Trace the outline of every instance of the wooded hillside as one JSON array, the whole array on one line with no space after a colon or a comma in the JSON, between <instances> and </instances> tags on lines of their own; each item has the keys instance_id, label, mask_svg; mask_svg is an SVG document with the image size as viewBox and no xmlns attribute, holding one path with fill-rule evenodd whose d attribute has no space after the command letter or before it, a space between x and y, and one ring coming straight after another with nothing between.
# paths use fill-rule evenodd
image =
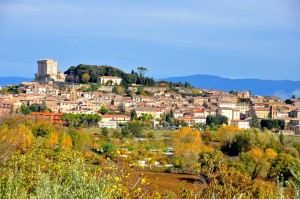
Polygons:
<instances>
[{"instance_id":1,"label":"wooded hillside","mask_svg":"<svg viewBox=\"0 0 300 199\"><path fill-rule=\"evenodd\" d=\"M154 86L155 82L153 78L145 76L145 74L148 70L147 69L143 67L139 67L137 68L137 72L133 70L132 69L131 73L127 73L117 68L111 66L103 65L98 66L96 65L90 65L80 64L77 66L71 66L66 72L65 70L65 74L67 74L66 80L67 82L86 83L99 83L99 77L104 76L116 76L122 78L122 82L121 84L125 86L132 84L139 84L149 86Z\"/></svg>"}]
</instances>

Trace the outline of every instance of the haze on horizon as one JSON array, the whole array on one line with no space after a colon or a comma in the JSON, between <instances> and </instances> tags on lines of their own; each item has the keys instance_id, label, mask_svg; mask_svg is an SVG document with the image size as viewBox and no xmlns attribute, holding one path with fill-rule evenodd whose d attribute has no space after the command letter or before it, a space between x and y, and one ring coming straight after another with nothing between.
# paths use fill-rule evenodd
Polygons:
<instances>
[{"instance_id":1,"label":"haze on horizon","mask_svg":"<svg viewBox=\"0 0 300 199\"><path fill-rule=\"evenodd\" d=\"M240 1L236 0L222 1L213 0L209 1L197 0L180 1L176 0L149 1L125 0L100 1L58 0L47 1L30 0L26 1L16 0L1 0L0 5L0 76L14 76L33 77L37 70L37 59L48 58L57 59L60 71L65 71L72 65L84 64L109 65L120 68L127 73L139 66L143 66L149 69L148 75L157 78L198 74L206 74L232 78L287 79L299 81L300 63L300 2L296 0L250 0Z\"/></svg>"}]
</instances>

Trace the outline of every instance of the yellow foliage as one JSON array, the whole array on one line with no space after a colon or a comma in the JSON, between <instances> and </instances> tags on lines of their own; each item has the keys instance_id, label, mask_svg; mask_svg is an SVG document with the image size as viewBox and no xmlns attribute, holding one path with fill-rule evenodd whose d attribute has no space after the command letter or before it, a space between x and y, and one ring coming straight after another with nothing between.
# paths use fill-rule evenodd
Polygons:
<instances>
[{"instance_id":1,"label":"yellow foliage","mask_svg":"<svg viewBox=\"0 0 300 199\"><path fill-rule=\"evenodd\" d=\"M266 148L265 154L268 160L274 160L276 158L277 154L274 150L275 149L268 148L267 150Z\"/></svg>"},{"instance_id":2,"label":"yellow foliage","mask_svg":"<svg viewBox=\"0 0 300 199\"><path fill-rule=\"evenodd\" d=\"M259 162L264 158L264 154L265 155L263 150L261 149L254 148L256 149L252 149L245 154L247 154L252 158L254 162Z\"/></svg>"},{"instance_id":3,"label":"yellow foliage","mask_svg":"<svg viewBox=\"0 0 300 199\"><path fill-rule=\"evenodd\" d=\"M148 96L147 95L143 90L140 94L140 95L144 96Z\"/></svg>"},{"instance_id":4,"label":"yellow foliage","mask_svg":"<svg viewBox=\"0 0 300 199\"><path fill-rule=\"evenodd\" d=\"M68 134L63 133L62 136L61 145L66 146L64 147L71 148L72 146L72 141L70 137L71 136L66 135Z\"/></svg>"},{"instance_id":5,"label":"yellow foliage","mask_svg":"<svg viewBox=\"0 0 300 199\"><path fill-rule=\"evenodd\" d=\"M197 95L201 93L196 89L193 89L192 92L193 95Z\"/></svg>"},{"instance_id":6,"label":"yellow foliage","mask_svg":"<svg viewBox=\"0 0 300 199\"><path fill-rule=\"evenodd\" d=\"M184 155L185 154L191 154L197 153L197 154L202 151L202 147L203 145L199 130L192 130L191 128L187 127L181 127L183 128L179 129L173 141L174 148L174 152L178 154Z\"/></svg>"},{"instance_id":7,"label":"yellow foliage","mask_svg":"<svg viewBox=\"0 0 300 199\"><path fill-rule=\"evenodd\" d=\"M273 149L269 148L264 151L262 149L254 148L255 149L251 149L251 150L245 153L250 156L253 161L257 163L263 161L267 161L274 160L276 158L277 154Z\"/></svg>"},{"instance_id":8,"label":"yellow foliage","mask_svg":"<svg viewBox=\"0 0 300 199\"><path fill-rule=\"evenodd\" d=\"M47 142L50 147L54 147L58 144L59 138L59 133L56 131L53 132L48 135Z\"/></svg>"},{"instance_id":9,"label":"yellow foliage","mask_svg":"<svg viewBox=\"0 0 300 199\"><path fill-rule=\"evenodd\" d=\"M233 140L235 135L235 134L243 132L242 131L242 130L235 126L220 126L222 127L218 128L217 136L220 140L221 142L230 139L228 140Z\"/></svg>"},{"instance_id":10,"label":"yellow foliage","mask_svg":"<svg viewBox=\"0 0 300 199\"><path fill-rule=\"evenodd\" d=\"M27 147L31 145L34 139L34 137L31 132L30 128L24 125L21 125L13 129L9 129L5 127L0 131L0 141L1 145L4 145L9 146L12 148L17 148L17 149L22 151L26 150Z\"/></svg>"},{"instance_id":11,"label":"yellow foliage","mask_svg":"<svg viewBox=\"0 0 300 199\"><path fill-rule=\"evenodd\" d=\"M84 157L88 159L92 157L93 157L93 153L89 151L85 151L84 153Z\"/></svg>"}]
</instances>

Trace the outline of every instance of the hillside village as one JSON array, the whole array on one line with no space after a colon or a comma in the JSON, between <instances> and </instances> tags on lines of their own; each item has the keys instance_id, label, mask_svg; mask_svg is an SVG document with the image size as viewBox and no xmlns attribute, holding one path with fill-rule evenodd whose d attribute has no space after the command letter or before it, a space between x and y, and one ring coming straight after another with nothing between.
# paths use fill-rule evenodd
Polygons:
<instances>
[{"instance_id":1,"label":"hillside village","mask_svg":"<svg viewBox=\"0 0 300 199\"><path fill-rule=\"evenodd\" d=\"M300 130L300 100L295 99L291 99L284 101L275 96L251 96L250 91L234 91L229 92L225 91L198 89L190 87L171 87L164 82L157 83L153 86L133 84L125 86L121 86L122 78L115 76L99 76L97 83L87 84L70 82L66 82L68 75L57 71L57 61L50 59L38 60L38 69L34 82L22 82L19 86L8 85L2 89L2 93L0 96L0 117L2 118L9 114L20 112L22 106L31 106L35 104L46 105L49 111L37 113L35 112L29 113L32 115L47 118L56 123L66 124L61 120L62 114L100 114L102 119L99 123L99 127L115 128L119 128L119 124L129 122L131 119L130 115L135 109L137 117L145 115L152 116L150 120L153 128L167 128L171 129L180 127L182 125L187 125L191 127L200 128L207 124L207 120L208 116L224 116L228 118L228 125L237 126L238 128L247 129L254 125L254 118L258 120L273 119L278 119L285 122L284 129L275 129L285 134L299 134ZM180 122L176 125L168 124L162 122L162 117L171 112L173 117ZM98 111L103 107L109 111L103 115ZM93 92L89 89L91 85L97 85Z\"/></svg>"},{"instance_id":2,"label":"hillside village","mask_svg":"<svg viewBox=\"0 0 300 199\"><path fill-rule=\"evenodd\" d=\"M8 198L25 198L21 196L42 196L36 198L78 198L78 193L83 193L82 198L96 198L100 196L104 198L279 198L283 195L289 198L299 195L298 186L290 187L290 183L299 182L300 155L300 142L299 138L300 128L300 100L293 96L285 101L275 96L251 96L250 91L235 91L209 90L192 87L189 82L175 82L157 81L146 76L147 68L138 66L137 72L126 73L111 66L80 65L71 67L63 73L58 71L57 61L52 59L37 60L38 67L34 82L22 82L18 85L8 85L0 91L0 169L4 171L0 176L0 193Z\"/></svg>"}]
</instances>

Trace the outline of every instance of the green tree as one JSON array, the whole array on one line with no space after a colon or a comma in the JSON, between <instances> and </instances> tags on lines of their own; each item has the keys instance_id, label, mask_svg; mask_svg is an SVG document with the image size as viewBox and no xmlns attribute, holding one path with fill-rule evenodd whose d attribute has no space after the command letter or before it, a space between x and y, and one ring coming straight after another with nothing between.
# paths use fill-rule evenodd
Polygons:
<instances>
[{"instance_id":1,"label":"green tree","mask_svg":"<svg viewBox=\"0 0 300 199\"><path fill-rule=\"evenodd\" d=\"M263 128L261 129L266 128L270 130L277 129L277 130L280 129L284 129L285 127L285 122L284 120L276 119L262 119L261 122L261 128Z\"/></svg>"},{"instance_id":2,"label":"green tree","mask_svg":"<svg viewBox=\"0 0 300 199\"><path fill-rule=\"evenodd\" d=\"M118 94L118 87L116 86L114 86L112 90L113 93Z\"/></svg>"},{"instance_id":3,"label":"green tree","mask_svg":"<svg viewBox=\"0 0 300 199\"><path fill-rule=\"evenodd\" d=\"M106 127L102 127L104 128L101 128L101 132L104 137L107 137L109 132L107 128Z\"/></svg>"},{"instance_id":4,"label":"green tree","mask_svg":"<svg viewBox=\"0 0 300 199\"><path fill-rule=\"evenodd\" d=\"M90 91L98 91L99 87L99 85L98 84L94 84L94 83L90 85Z\"/></svg>"},{"instance_id":5,"label":"green tree","mask_svg":"<svg viewBox=\"0 0 300 199\"><path fill-rule=\"evenodd\" d=\"M33 134L37 137L44 137L50 134L50 133L54 131L53 127L49 124L44 122L43 123L36 125L38 126L33 127Z\"/></svg>"},{"instance_id":6,"label":"green tree","mask_svg":"<svg viewBox=\"0 0 300 199\"><path fill-rule=\"evenodd\" d=\"M87 127L98 126L98 122L101 121L101 116L97 114L75 114L69 113L71 114L65 114L62 116L62 120L67 122L68 126L71 127Z\"/></svg>"},{"instance_id":7,"label":"green tree","mask_svg":"<svg viewBox=\"0 0 300 199\"><path fill-rule=\"evenodd\" d=\"M282 132L280 132L279 139L281 144L284 145L284 136Z\"/></svg>"},{"instance_id":8,"label":"green tree","mask_svg":"<svg viewBox=\"0 0 300 199\"><path fill-rule=\"evenodd\" d=\"M103 115L107 114L109 112L107 108L106 110L106 107L103 105L102 105L99 112Z\"/></svg>"},{"instance_id":9,"label":"green tree","mask_svg":"<svg viewBox=\"0 0 300 199\"><path fill-rule=\"evenodd\" d=\"M216 116L208 115L206 119L206 124L209 125L212 123L214 123L216 125L228 124L228 118L226 116L218 115Z\"/></svg>"},{"instance_id":10,"label":"green tree","mask_svg":"<svg viewBox=\"0 0 300 199\"><path fill-rule=\"evenodd\" d=\"M21 113L25 115L27 115L31 113L32 112L30 108L24 104L22 102L21 109Z\"/></svg>"},{"instance_id":11,"label":"green tree","mask_svg":"<svg viewBox=\"0 0 300 199\"><path fill-rule=\"evenodd\" d=\"M137 120L137 114L135 109L132 110L130 115L131 121L136 120Z\"/></svg>"},{"instance_id":12,"label":"green tree","mask_svg":"<svg viewBox=\"0 0 300 199\"><path fill-rule=\"evenodd\" d=\"M148 70L147 68L143 67L139 67L137 68L139 75L143 77Z\"/></svg>"},{"instance_id":13,"label":"green tree","mask_svg":"<svg viewBox=\"0 0 300 199\"><path fill-rule=\"evenodd\" d=\"M290 99L286 99L285 102L287 104L293 104L293 101Z\"/></svg>"},{"instance_id":14,"label":"green tree","mask_svg":"<svg viewBox=\"0 0 300 199\"><path fill-rule=\"evenodd\" d=\"M260 123L256 114L255 114L252 119L252 127L255 128L259 128L260 130Z\"/></svg>"},{"instance_id":15,"label":"green tree","mask_svg":"<svg viewBox=\"0 0 300 199\"><path fill-rule=\"evenodd\" d=\"M143 129L142 125L138 122L129 122L128 125L130 131L133 136L137 137L141 137L143 134Z\"/></svg>"},{"instance_id":16,"label":"green tree","mask_svg":"<svg viewBox=\"0 0 300 199\"><path fill-rule=\"evenodd\" d=\"M106 84L107 85L112 85L113 83L113 81L111 79L107 81Z\"/></svg>"},{"instance_id":17,"label":"green tree","mask_svg":"<svg viewBox=\"0 0 300 199\"><path fill-rule=\"evenodd\" d=\"M125 137L130 136L139 137L143 136L143 127L139 121L132 121L134 122L129 122L124 125L126 126L123 126L122 131L122 135Z\"/></svg>"},{"instance_id":18,"label":"green tree","mask_svg":"<svg viewBox=\"0 0 300 199\"><path fill-rule=\"evenodd\" d=\"M150 114L142 113L142 114L138 119L142 121L150 121L154 119L154 117Z\"/></svg>"},{"instance_id":19,"label":"green tree","mask_svg":"<svg viewBox=\"0 0 300 199\"><path fill-rule=\"evenodd\" d=\"M270 170L268 174L268 180L272 180L276 181L278 177L281 181L286 181L293 177L291 168L292 170L293 165L297 167L296 168L300 169L300 163L298 158L295 158L290 155L291 154L279 153L276 158L272 163Z\"/></svg>"},{"instance_id":20,"label":"green tree","mask_svg":"<svg viewBox=\"0 0 300 199\"><path fill-rule=\"evenodd\" d=\"M102 145L102 150L105 155L109 157L114 157L114 156L118 149L118 147L114 144L108 141L106 142Z\"/></svg>"}]
</instances>

